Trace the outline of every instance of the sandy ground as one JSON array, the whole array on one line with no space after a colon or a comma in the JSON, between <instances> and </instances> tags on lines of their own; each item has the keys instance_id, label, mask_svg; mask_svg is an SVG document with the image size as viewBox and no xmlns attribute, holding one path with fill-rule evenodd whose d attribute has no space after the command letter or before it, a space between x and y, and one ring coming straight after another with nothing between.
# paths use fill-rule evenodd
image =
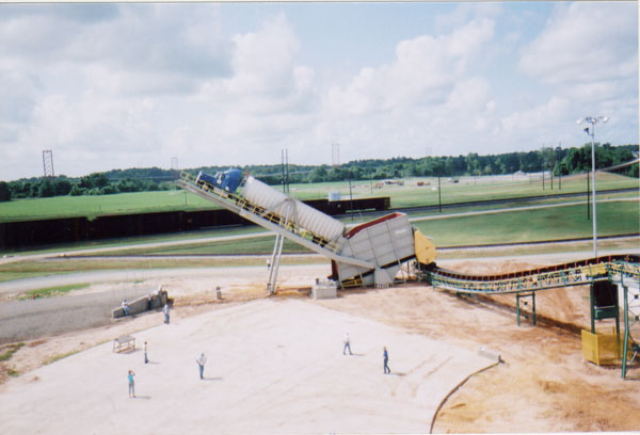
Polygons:
<instances>
[{"instance_id":1,"label":"sandy ground","mask_svg":"<svg viewBox=\"0 0 640 435\"><path fill-rule=\"evenodd\" d=\"M578 431L632 431L640 429L640 369L636 363L623 382L619 367L598 367L582 359L580 338L576 331L589 324L587 288L542 292L537 300L540 326L517 325L514 309L515 295L494 299L462 298L423 286L405 285L388 289L342 292L336 300L314 301L293 289L271 298L264 298L265 271L258 267L227 271L211 270L211 276L161 277L176 303L171 325L163 325L160 313L115 322L105 327L29 341L3 366L6 382L0 386L0 433L165 433L188 432L293 433L427 433L432 429L437 433L522 433ZM479 273L515 270L568 259L449 261L443 267ZM328 266L283 267L281 287L302 288L328 272ZM142 351L117 355L111 352L111 339L129 333L150 344L151 365L144 365ZM135 370L139 400L127 398L126 370ZM480 346L502 356L503 363L476 374L493 362L477 353ZM198 380L195 359L203 350L209 357L204 381ZM348 330L356 357L342 357L342 337ZM387 345L394 374L383 376L381 351ZM217 302L213 288L222 286L225 299ZM6 378L8 369L20 372L21 376ZM568 324L562 327L544 318ZM605 321L598 328L611 327Z\"/></svg>"}]
</instances>

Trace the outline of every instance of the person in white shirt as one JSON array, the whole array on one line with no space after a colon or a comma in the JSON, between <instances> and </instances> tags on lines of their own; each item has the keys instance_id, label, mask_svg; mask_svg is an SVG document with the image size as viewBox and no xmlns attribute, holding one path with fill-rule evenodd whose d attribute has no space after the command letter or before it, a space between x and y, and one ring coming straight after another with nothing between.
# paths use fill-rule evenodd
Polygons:
<instances>
[{"instance_id":1,"label":"person in white shirt","mask_svg":"<svg viewBox=\"0 0 640 435\"><path fill-rule=\"evenodd\" d=\"M170 322L169 307L167 303L166 302L162 310L165 317L165 321L164 322L165 324L169 324Z\"/></svg>"},{"instance_id":2,"label":"person in white shirt","mask_svg":"<svg viewBox=\"0 0 640 435\"><path fill-rule=\"evenodd\" d=\"M199 369L200 379L204 379L203 375L204 371L204 367L206 363L207 359L204 353L201 354L201 355L196 361L199 367Z\"/></svg>"},{"instance_id":3,"label":"person in white shirt","mask_svg":"<svg viewBox=\"0 0 640 435\"><path fill-rule=\"evenodd\" d=\"M344 339L343 356L344 354L345 356L347 348L349 350L349 354L352 355L353 355L350 347L350 340L349 333L346 333Z\"/></svg>"}]
</instances>

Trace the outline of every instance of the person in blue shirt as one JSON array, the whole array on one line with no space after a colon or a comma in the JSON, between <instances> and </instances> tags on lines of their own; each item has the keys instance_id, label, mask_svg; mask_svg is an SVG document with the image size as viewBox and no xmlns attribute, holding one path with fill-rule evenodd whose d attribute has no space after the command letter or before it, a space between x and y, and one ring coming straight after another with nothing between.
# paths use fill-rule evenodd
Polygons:
<instances>
[{"instance_id":1,"label":"person in blue shirt","mask_svg":"<svg viewBox=\"0 0 640 435\"><path fill-rule=\"evenodd\" d=\"M128 371L129 392L129 397L131 398L135 398L135 383L134 379L135 373L131 370Z\"/></svg>"},{"instance_id":2,"label":"person in blue shirt","mask_svg":"<svg viewBox=\"0 0 640 435\"><path fill-rule=\"evenodd\" d=\"M383 357L384 359L384 373L387 374L392 372L388 366L388 353L386 347L384 347Z\"/></svg>"}]
</instances>

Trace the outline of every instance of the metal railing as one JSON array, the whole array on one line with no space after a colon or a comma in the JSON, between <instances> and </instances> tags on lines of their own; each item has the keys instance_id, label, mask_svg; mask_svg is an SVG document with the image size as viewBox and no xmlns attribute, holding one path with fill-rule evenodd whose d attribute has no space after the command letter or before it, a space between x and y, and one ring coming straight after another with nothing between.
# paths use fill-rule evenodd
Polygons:
<instances>
[{"instance_id":1,"label":"metal railing","mask_svg":"<svg viewBox=\"0 0 640 435\"><path fill-rule=\"evenodd\" d=\"M179 177L184 181L211 195L215 195L224 200L235 208L237 213L242 216L241 211L257 216L265 220L282 228L286 231L294 234L323 248L336 253L341 246L335 241L330 241L309 231L290 221L276 213L258 205L254 204L242 197L226 191L215 186L204 180L199 180L191 174L183 171Z\"/></svg>"}]
</instances>

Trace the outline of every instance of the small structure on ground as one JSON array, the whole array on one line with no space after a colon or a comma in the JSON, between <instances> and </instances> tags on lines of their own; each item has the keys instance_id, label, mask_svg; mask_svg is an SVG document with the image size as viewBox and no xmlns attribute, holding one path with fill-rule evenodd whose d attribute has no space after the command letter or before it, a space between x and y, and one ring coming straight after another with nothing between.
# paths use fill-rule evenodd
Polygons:
<instances>
[{"instance_id":1,"label":"small structure on ground","mask_svg":"<svg viewBox=\"0 0 640 435\"><path fill-rule=\"evenodd\" d=\"M114 339L113 344L113 353L129 352L135 350L135 338L131 336L127 335Z\"/></svg>"},{"instance_id":2,"label":"small structure on ground","mask_svg":"<svg viewBox=\"0 0 640 435\"><path fill-rule=\"evenodd\" d=\"M132 301L127 304L129 308L129 315L137 314L146 311L162 308L169 300L167 291L162 290L162 286L159 286L157 290ZM126 316L124 307L121 306L112 310L112 317L115 319Z\"/></svg>"},{"instance_id":3,"label":"small structure on ground","mask_svg":"<svg viewBox=\"0 0 640 435\"><path fill-rule=\"evenodd\" d=\"M321 282L318 280L316 280L316 284L312 287L312 299L328 299L337 297L337 286L335 281L330 280Z\"/></svg>"}]
</instances>

